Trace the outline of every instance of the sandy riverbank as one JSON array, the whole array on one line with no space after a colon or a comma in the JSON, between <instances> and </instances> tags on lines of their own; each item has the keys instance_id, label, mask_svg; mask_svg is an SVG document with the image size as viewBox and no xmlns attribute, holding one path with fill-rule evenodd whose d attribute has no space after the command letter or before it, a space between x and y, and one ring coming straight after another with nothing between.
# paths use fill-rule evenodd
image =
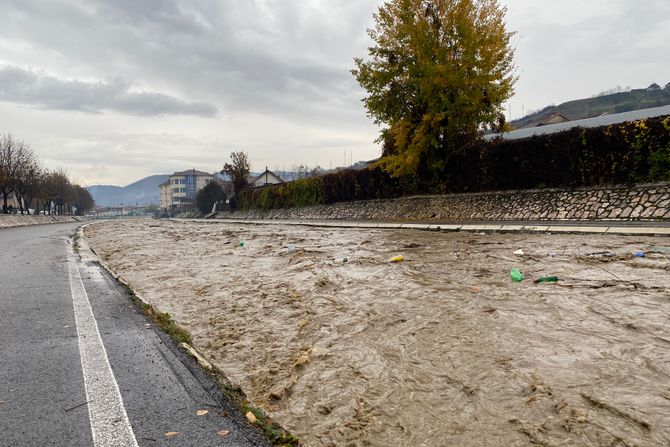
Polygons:
<instances>
[{"instance_id":1,"label":"sandy riverbank","mask_svg":"<svg viewBox=\"0 0 670 447\"><path fill-rule=\"evenodd\" d=\"M401 230L332 229L130 220L94 224L85 230L92 247L144 297L171 314L193 334L194 343L259 405L310 446L362 445L461 446L583 446L668 445L670 441L670 261L666 255L649 252L651 246L669 246L668 238L447 233L431 233ZM558 284L513 283L508 276L514 266L530 276L554 274L562 278ZM396 254L405 254L406 262L392 265L384 261ZM648 257L635 259L630 253L643 249ZM334 258L348 257L347 263L334 262ZM523 248L525 257L512 254ZM611 251L615 256L593 254Z\"/></svg>"}]
</instances>

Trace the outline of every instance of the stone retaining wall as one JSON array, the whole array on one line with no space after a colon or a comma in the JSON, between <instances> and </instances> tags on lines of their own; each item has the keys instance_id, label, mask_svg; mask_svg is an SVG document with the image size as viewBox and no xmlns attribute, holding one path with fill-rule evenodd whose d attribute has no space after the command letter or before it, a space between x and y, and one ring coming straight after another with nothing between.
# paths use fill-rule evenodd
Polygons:
<instances>
[{"instance_id":1,"label":"stone retaining wall","mask_svg":"<svg viewBox=\"0 0 670 447\"><path fill-rule=\"evenodd\" d=\"M630 186L616 186L593 188L528 190L480 193L472 193L431 196L416 196L393 199L345 202L301 208L222 212L216 218L255 219L318 219L432 221L481 221L590 220L670 220L670 182Z\"/></svg>"},{"instance_id":2,"label":"stone retaining wall","mask_svg":"<svg viewBox=\"0 0 670 447\"><path fill-rule=\"evenodd\" d=\"M62 216L34 215L6 214L0 214L0 228L5 228L41 224L76 222L84 220L84 218L75 216Z\"/></svg>"}]
</instances>

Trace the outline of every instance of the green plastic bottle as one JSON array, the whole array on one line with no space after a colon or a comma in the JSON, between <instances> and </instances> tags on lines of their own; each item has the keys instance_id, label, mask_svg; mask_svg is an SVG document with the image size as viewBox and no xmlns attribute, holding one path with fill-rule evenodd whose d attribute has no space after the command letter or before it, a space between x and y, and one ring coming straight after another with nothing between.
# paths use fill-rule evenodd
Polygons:
<instances>
[{"instance_id":1,"label":"green plastic bottle","mask_svg":"<svg viewBox=\"0 0 670 447\"><path fill-rule=\"evenodd\" d=\"M535 279L534 283L555 283L559 281L559 280L557 276L544 276L546 277L542 277Z\"/></svg>"},{"instance_id":2,"label":"green plastic bottle","mask_svg":"<svg viewBox=\"0 0 670 447\"><path fill-rule=\"evenodd\" d=\"M510 275L513 281L516 282L520 282L524 280L525 278L525 276L517 269L515 268L511 270Z\"/></svg>"}]
</instances>

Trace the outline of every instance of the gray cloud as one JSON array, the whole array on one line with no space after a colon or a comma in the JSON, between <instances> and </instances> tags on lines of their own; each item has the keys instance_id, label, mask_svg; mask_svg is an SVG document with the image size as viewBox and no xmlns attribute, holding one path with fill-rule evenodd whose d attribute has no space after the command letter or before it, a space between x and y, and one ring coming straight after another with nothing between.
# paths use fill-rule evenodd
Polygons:
<instances>
[{"instance_id":1,"label":"gray cloud","mask_svg":"<svg viewBox=\"0 0 670 447\"><path fill-rule=\"evenodd\" d=\"M369 121L360 100L365 95L349 72L355 56L364 56L370 43L365 29L373 25L372 14L383 0L80 0L2 0L3 24L0 35L0 79L0 101L4 125L9 130L24 130L20 137L37 142L56 133L60 140L41 144L52 159L88 165L128 166L127 173L109 169L100 177L136 179L142 169L151 174L161 162L161 170L181 170L200 162L219 165L231 150L247 149L253 164L273 166L303 162L340 165L345 152L354 152L354 159L369 159L380 154L374 141L378 129ZM520 79L512 103L515 117L525 110L594 94L617 85L643 87L654 81L664 84L670 79L668 68L670 3L666 0L608 0L545 2L534 0L500 0L509 7L508 22L519 33L515 39ZM50 119L35 125L41 117L38 108L86 111L78 115L50 112ZM108 110L128 115L165 116L140 120L120 115L94 115ZM140 138L115 139L109 135L144 135ZM75 135L75 129L86 129L91 138ZM213 115L220 109L217 119L203 120L196 117ZM29 104L35 108L15 107L15 103ZM159 137L169 131L175 138Z\"/></svg>"},{"instance_id":2,"label":"gray cloud","mask_svg":"<svg viewBox=\"0 0 670 447\"><path fill-rule=\"evenodd\" d=\"M370 23L376 1L347 0L325 7L318 1L257 0L253 1L161 0L134 1L130 0L76 2L56 0L47 3L37 0L5 0L12 19L8 29L0 30L0 35L22 36L38 47L47 48L65 61L79 61L87 70L91 67L131 79L140 79L150 85L157 83L213 101L227 111L298 117L310 120L335 114L350 121L366 119L360 102L363 93L349 72L355 56L363 56L367 40L365 29ZM352 51L351 42L359 47Z\"/></svg>"},{"instance_id":3,"label":"gray cloud","mask_svg":"<svg viewBox=\"0 0 670 447\"><path fill-rule=\"evenodd\" d=\"M77 111L96 114L108 111L141 116L180 115L189 115L211 117L216 115L217 109L214 105L202 102L187 102L165 94L133 91L131 84L118 77L107 81L87 82L76 80L63 80L51 75L13 66L2 66L0 70L0 101L12 102L36 106L44 109Z\"/></svg>"}]
</instances>

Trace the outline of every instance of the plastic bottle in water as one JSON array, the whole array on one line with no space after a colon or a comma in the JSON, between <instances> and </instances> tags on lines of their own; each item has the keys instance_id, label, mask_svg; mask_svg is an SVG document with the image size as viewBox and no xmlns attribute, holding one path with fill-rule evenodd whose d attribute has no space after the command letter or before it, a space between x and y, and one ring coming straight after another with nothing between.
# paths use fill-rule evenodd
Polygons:
<instances>
[{"instance_id":1,"label":"plastic bottle in water","mask_svg":"<svg viewBox=\"0 0 670 447\"><path fill-rule=\"evenodd\" d=\"M510 273L511 279L515 282L520 282L524 280L525 278L525 276L517 269L515 268L510 271Z\"/></svg>"}]
</instances>

